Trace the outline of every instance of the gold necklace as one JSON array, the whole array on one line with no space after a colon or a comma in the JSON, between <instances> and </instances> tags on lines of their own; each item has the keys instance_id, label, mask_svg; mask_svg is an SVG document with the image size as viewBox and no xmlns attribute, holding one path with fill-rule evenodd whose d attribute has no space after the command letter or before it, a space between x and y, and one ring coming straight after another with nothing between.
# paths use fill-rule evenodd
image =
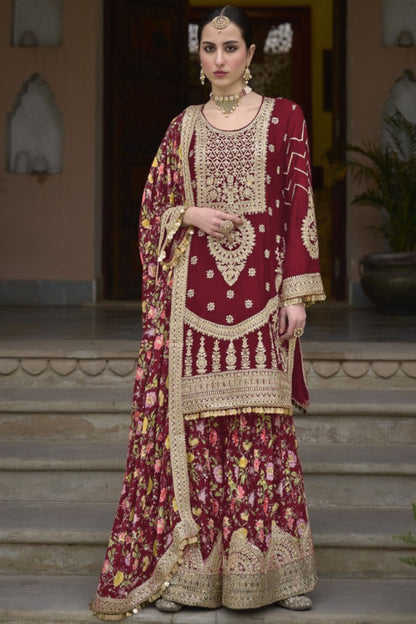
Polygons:
<instances>
[{"instance_id":1,"label":"gold necklace","mask_svg":"<svg viewBox=\"0 0 416 624\"><path fill-rule=\"evenodd\" d=\"M238 94L232 95L215 95L212 93L210 93L210 98L214 103L217 108L227 117L238 107L241 98L250 93L252 89L246 85Z\"/></svg>"}]
</instances>

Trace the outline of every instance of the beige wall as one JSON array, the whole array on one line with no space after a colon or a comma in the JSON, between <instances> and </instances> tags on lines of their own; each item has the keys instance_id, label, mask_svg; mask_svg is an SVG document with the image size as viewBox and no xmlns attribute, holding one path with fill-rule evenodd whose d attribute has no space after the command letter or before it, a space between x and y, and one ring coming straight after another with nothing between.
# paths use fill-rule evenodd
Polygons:
<instances>
[{"instance_id":1,"label":"beige wall","mask_svg":"<svg viewBox=\"0 0 416 624\"><path fill-rule=\"evenodd\" d=\"M101 277L102 176L101 172L102 144L102 0L72 0L64 2L63 46L59 48L19 48L10 45L12 2L0 2L0 70L1 76L0 103L0 144L3 148L3 156L0 160L0 183L3 190L0 194L0 284L22 280L68 282L96 285ZM381 112L389 90L406 67L416 71L416 48L383 47L381 43L381 0L348 0L347 71L348 141L355 143L379 138ZM65 129L63 174L50 176L42 183L37 177L29 175L13 175L6 173L4 152L6 120L23 85L35 72L50 85L63 115ZM359 294L358 279L358 262L363 253L385 249L385 241L372 236L365 227L379 220L379 214L373 208L349 207L347 229L347 256L350 290ZM318 30L316 20L323 18L328 27L330 11L328 1L308 0L313 9L314 31ZM315 144L328 142L328 118L318 125L326 138L315 136ZM321 81L314 70L314 84L320 83L316 95L322 91ZM348 181L349 200L357 189ZM329 28L325 32L325 46L330 47ZM203 4L202 0L191 0L191 4ZM314 114L319 109L314 99ZM274 0L265 0L264 4L271 4Z\"/></svg>"},{"instance_id":2,"label":"beige wall","mask_svg":"<svg viewBox=\"0 0 416 624\"><path fill-rule=\"evenodd\" d=\"M84 280L94 283L101 276L101 157L102 61L102 0L72 0L64 3L63 30L63 46L58 48L29 48L13 47L10 42L12 2L0 2L0 71L1 75L0 112L0 146L5 146L6 117L12 109L24 82L36 73L49 84L64 118L64 161L62 174L49 176L43 181L32 175L14 175L6 172L4 155L0 163L0 176L4 193L0 193L0 280Z\"/></svg>"},{"instance_id":3,"label":"beige wall","mask_svg":"<svg viewBox=\"0 0 416 624\"><path fill-rule=\"evenodd\" d=\"M347 73L348 142L360 143L364 140L376 141L380 140L382 110L390 89L406 68L416 70L416 48L382 47L382 21L381 0L348 0ZM379 222L380 214L375 208L349 205L347 227L347 257L350 286L350 298L353 299L353 293L360 294L357 288L359 277L358 271L359 259L366 253L387 250L386 242L379 236L375 237L366 228ZM349 179L348 186L348 203L358 189Z\"/></svg>"}]
</instances>

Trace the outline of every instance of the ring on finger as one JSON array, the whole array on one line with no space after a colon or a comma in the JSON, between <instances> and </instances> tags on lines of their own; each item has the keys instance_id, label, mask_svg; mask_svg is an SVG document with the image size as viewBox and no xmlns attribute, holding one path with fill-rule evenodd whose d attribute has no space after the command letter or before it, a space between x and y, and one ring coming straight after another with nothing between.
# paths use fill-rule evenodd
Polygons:
<instances>
[{"instance_id":1,"label":"ring on finger","mask_svg":"<svg viewBox=\"0 0 416 624\"><path fill-rule=\"evenodd\" d=\"M226 236L230 234L234 227L232 221L228 220L224 220L220 222L219 228L220 232Z\"/></svg>"},{"instance_id":2,"label":"ring on finger","mask_svg":"<svg viewBox=\"0 0 416 624\"><path fill-rule=\"evenodd\" d=\"M299 327L298 327L294 329L293 334L294 337L299 338L303 335L304 331L303 328Z\"/></svg>"}]
</instances>

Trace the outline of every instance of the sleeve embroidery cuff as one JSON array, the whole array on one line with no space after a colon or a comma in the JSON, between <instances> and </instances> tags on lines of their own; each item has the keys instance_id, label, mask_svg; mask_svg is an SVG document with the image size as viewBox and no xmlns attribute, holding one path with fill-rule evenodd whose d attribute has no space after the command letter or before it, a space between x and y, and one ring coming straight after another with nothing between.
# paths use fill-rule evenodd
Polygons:
<instances>
[{"instance_id":1,"label":"sleeve embroidery cuff","mask_svg":"<svg viewBox=\"0 0 416 624\"><path fill-rule=\"evenodd\" d=\"M320 274L318 273L311 274L299 275L287 278L283 281L281 300L281 305L284 306L293 305L299 303L310 304L317 301L321 301L325 299L325 295Z\"/></svg>"}]
</instances>

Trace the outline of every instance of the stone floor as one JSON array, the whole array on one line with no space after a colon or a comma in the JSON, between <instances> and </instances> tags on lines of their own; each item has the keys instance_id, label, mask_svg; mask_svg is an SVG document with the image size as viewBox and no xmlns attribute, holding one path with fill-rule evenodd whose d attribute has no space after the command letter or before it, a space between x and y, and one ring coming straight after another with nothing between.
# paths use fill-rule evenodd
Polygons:
<instances>
[{"instance_id":1,"label":"stone floor","mask_svg":"<svg viewBox=\"0 0 416 624\"><path fill-rule=\"evenodd\" d=\"M18 341L38 339L75 340L104 340L108 339L135 340L140 336L141 315L139 302L104 302L95 305L64 307L13 307L5 306L0 308L0 341ZM308 308L308 322L304 340L309 341L340 342L373 342L416 343L416 315L395 316L384 314L375 308L357 309L343 303L328 302Z\"/></svg>"},{"instance_id":2,"label":"stone floor","mask_svg":"<svg viewBox=\"0 0 416 624\"><path fill-rule=\"evenodd\" d=\"M174 615L159 612L153 607L146 608L127 620L122 620L126 624L414 624L414 579L381 581L342 579L322 579L313 593L314 608L307 612L292 612L272 606L248 611L233 611L223 608L212 610L188 608ZM68 577L40 577L6 578L0 587L0 622L6 624L99 624L99 620L90 613L86 607L96 587L96 577ZM15 608L16 596L21 596L19 609Z\"/></svg>"}]
</instances>

